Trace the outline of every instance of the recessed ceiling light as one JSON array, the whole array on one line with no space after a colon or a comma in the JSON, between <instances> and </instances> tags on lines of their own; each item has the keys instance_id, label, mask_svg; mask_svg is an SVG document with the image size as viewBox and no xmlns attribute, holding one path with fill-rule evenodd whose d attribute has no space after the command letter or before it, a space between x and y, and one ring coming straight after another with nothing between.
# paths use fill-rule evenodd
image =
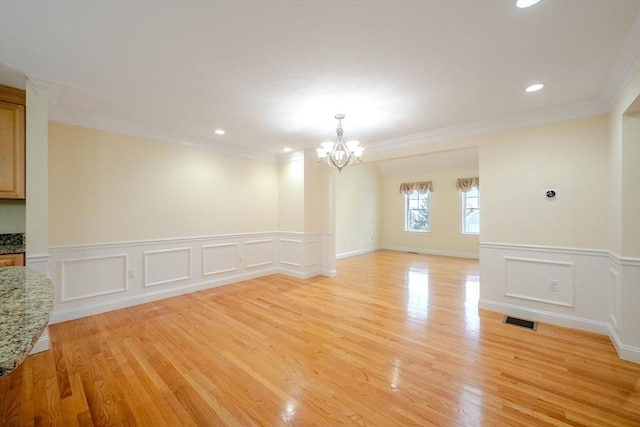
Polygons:
<instances>
[{"instance_id":1,"label":"recessed ceiling light","mask_svg":"<svg viewBox=\"0 0 640 427\"><path fill-rule=\"evenodd\" d=\"M526 88L525 87L525 92L532 93L530 92L535 92L541 90L544 86L545 85L541 83L537 83L531 85Z\"/></svg>"},{"instance_id":2,"label":"recessed ceiling light","mask_svg":"<svg viewBox=\"0 0 640 427\"><path fill-rule=\"evenodd\" d=\"M516 2L516 6L520 8L526 8L534 5L538 3L541 0L517 0Z\"/></svg>"},{"instance_id":3,"label":"recessed ceiling light","mask_svg":"<svg viewBox=\"0 0 640 427\"><path fill-rule=\"evenodd\" d=\"M215 134L220 135L224 135L225 133L225 131L221 129L218 129L214 131Z\"/></svg>"},{"instance_id":4,"label":"recessed ceiling light","mask_svg":"<svg viewBox=\"0 0 640 427\"><path fill-rule=\"evenodd\" d=\"M293 150L289 147L285 147L284 150L284 152L290 152Z\"/></svg>"}]
</instances>

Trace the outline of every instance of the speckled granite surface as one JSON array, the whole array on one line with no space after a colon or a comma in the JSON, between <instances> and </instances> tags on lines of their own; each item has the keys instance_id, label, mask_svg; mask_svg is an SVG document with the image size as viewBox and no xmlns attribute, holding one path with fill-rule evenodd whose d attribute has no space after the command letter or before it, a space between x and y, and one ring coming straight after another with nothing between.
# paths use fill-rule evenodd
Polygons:
<instances>
[{"instance_id":1,"label":"speckled granite surface","mask_svg":"<svg viewBox=\"0 0 640 427\"><path fill-rule=\"evenodd\" d=\"M12 234L0 234L0 255L7 254L21 253L25 252L25 233L14 233Z\"/></svg>"},{"instance_id":2,"label":"speckled granite surface","mask_svg":"<svg viewBox=\"0 0 640 427\"><path fill-rule=\"evenodd\" d=\"M37 271L24 267L6 267L0 269L0 377L8 374L24 360L39 338L47 324L53 308L54 294L53 285L47 277Z\"/></svg>"}]
</instances>

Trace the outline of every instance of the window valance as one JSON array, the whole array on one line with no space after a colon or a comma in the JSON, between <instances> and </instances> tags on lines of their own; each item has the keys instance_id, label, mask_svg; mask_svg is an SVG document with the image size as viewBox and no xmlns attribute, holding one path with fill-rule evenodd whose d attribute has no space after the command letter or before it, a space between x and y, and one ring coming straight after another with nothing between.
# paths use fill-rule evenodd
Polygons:
<instances>
[{"instance_id":1,"label":"window valance","mask_svg":"<svg viewBox=\"0 0 640 427\"><path fill-rule=\"evenodd\" d=\"M458 178L456 184L456 188L462 192L466 193L466 192L470 191L472 187L476 187L479 188L479 177L470 177L466 178Z\"/></svg>"},{"instance_id":2,"label":"window valance","mask_svg":"<svg viewBox=\"0 0 640 427\"><path fill-rule=\"evenodd\" d=\"M399 192L408 195L415 191L416 191L420 194L424 194L432 190L432 181L423 181L420 182L401 183Z\"/></svg>"}]
</instances>

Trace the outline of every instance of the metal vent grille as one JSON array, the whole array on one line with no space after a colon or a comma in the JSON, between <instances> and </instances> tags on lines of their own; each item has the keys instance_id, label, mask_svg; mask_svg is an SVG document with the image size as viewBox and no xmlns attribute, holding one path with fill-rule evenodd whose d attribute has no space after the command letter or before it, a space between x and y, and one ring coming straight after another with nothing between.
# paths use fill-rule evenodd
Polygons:
<instances>
[{"instance_id":1,"label":"metal vent grille","mask_svg":"<svg viewBox=\"0 0 640 427\"><path fill-rule=\"evenodd\" d=\"M512 325L532 330L536 331L537 329L537 322L521 319L509 316L505 316L503 323Z\"/></svg>"}]
</instances>

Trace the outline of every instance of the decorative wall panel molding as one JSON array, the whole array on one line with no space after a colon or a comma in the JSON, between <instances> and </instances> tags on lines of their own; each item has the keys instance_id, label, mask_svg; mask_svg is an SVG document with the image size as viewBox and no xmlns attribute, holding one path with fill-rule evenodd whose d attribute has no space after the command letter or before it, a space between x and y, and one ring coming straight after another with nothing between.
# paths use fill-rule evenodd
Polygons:
<instances>
[{"instance_id":1,"label":"decorative wall panel molding","mask_svg":"<svg viewBox=\"0 0 640 427\"><path fill-rule=\"evenodd\" d=\"M303 241L301 240L288 239L280 238L280 263L296 267L302 267Z\"/></svg>"},{"instance_id":2,"label":"decorative wall panel molding","mask_svg":"<svg viewBox=\"0 0 640 427\"><path fill-rule=\"evenodd\" d=\"M306 241L305 252L305 267L310 267L319 265L321 261L321 242L316 239Z\"/></svg>"},{"instance_id":3,"label":"decorative wall panel molding","mask_svg":"<svg viewBox=\"0 0 640 427\"><path fill-rule=\"evenodd\" d=\"M232 272L238 270L238 243L227 243L211 245L202 245L202 272L203 276L207 276L212 275Z\"/></svg>"},{"instance_id":4,"label":"decorative wall panel molding","mask_svg":"<svg viewBox=\"0 0 640 427\"><path fill-rule=\"evenodd\" d=\"M97 297L127 291L127 254L115 254L111 255L66 259L60 262L60 302L68 302L83 299Z\"/></svg>"},{"instance_id":5,"label":"decorative wall panel molding","mask_svg":"<svg viewBox=\"0 0 640 427\"><path fill-rule=\"evenodd\" d=\"M247 240L245 246L245 250L246 268L251 268L260 267L273 264L274 263L273 250L273 239L262 239L260 240Z\"/></svg>"},{"instance_id":6,"label":"decorative wall panel molding","mask_svg":"<svg viewBox=\"0 0 640 427\"><path fill-rule=\"evenodd\" d=\"M637 307L640 296L640 258L622 257L607 250L480 242L480 275L481 279L479 308L495 311L532 320L605 334L609 336L619 356L623 359L640 363L640 312ZM557 280L558 291L551 291L552 279Z\"/></svg>"},{"instance_id":7,"label":"decorative wall panel molding","mask_svg":"<svg viewBox=\"0 0 640 427\"><path fill-rule=\"evenodd\" d=\"M608 292L608 319L610 323L609 336L620 357L636 363L640 363L640 311L638 307L640 303L640 258L625 257L609 252L607 292Z\"/></svg>"},{"instance_id":8,"label":"decorative wall panel molding","mask_svg":"<svg viewBox=\"0 0 640 427\"><path fill-rule=\"evenodd\" d=\"M260 232L177 238L91 244L49 248L50 277L58 293L51 322L55 323L209 288L276 273L281 273L304 279L320 274L335 275L335 264L329 262L324 266L323 260L333 261L330 256L323 256L325 250L331 253L334 249L332 235L328 233L296 233ZM299 241L297 256L299 266L281 263L281 239ZM306 240L321 242L321 253L305 249ZM66 300L59 300L62 294Z\"/></svg>"},{"instance_id":9,"label":"decorative wall panel molding","mask_svg":"<svg viewBox=\"0 0 640 427\"><path fill-rule=\"evenodd\" d=\"M574 274L575 262L552 261L541 259L505 256L505 291L504 295L508 297L517 298L570 307L574 305Z\"/></svg>"},{"instance_id":10,"label":"decorative wall panel molding","mask_svg":"<svg viewBox=\"0 0 640 427\"><path fill-rule=\"evenodd\" d=\"M144 252L144 286L149 287L187 280L191 278L191 248L187 247L183 248L166 249Z\"/></svg>"}]
</instances>

